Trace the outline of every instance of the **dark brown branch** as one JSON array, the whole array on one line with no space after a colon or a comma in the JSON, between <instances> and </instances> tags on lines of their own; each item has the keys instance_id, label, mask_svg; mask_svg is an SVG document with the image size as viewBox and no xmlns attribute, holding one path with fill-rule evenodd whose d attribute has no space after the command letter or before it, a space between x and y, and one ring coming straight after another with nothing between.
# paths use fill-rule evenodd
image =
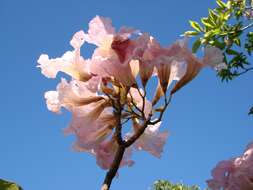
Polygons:
<instances>
[{"instance_id":1,"label":"dark brown branch","mask_svg":"<svg viewBox=\"0 0 253 190\"><path fill-rule=\"evenodd\" d=\"M116 118L116 126L114 135L116 138L118 146L117 149L114 159L110 168L105 177L101 190L109 190L113 179L117 173L124 155L125 150L135 142L144 132L148 125L152 124L152 125L157 123L161 121L163 115L167 107L171 101L172 96L171 94L168 100L165 93L164 102L165 100L163 109L160 113L159 118L153 122L151 122L152 114L152 112L146 119L143 113L142 114L144 118L143 119L143 123L139 129L126 141L122 139L122 133L121 135L122 127L121 118L123 109L121 104L120 101L120 97L118 97L118 101L113 103L114 109L114 115ZM145 95L144 97L144 101L145 101Z\"/></svg>"},{"instance_id":2,"label":"dark brown branch","mask_svg":"<svg viewBox=\"0 0 253 190\"><path fill-rule=\"evenodd\" d=\"M121 107L119 108L120 110L114 112L114 115L116 119L116 123L115 134L118 145L122 145L123 144L122 133L121 135L122 126L121 119L122 113L121 115L122 110Z\"/></svg>"},{"instance_id":3,"label":"dark brown branch","mask_svg":"<svg viewBox=\"0 0 253 190\"><path fill-rule=\"evenodd\" d=\"M164 101L164 106L161 111L159 116L158 119L157 119L154 121L150 121L149 124L154 125L161 121L165 111L166 111L166 109L170 103L172 98L172 96L171 94L168 100L166 94L165 95L165 100L164 98L165 103Z\"/></svg>"},{"instance_id":4,"label":"dark brown branch","mask_svg":"<svg viewBox=\"0 0 253 190\"><path fill-rule=\"evenodd\" d=\"M128 147L132 145L144 132L148 125L151 117L149 119L145 121L141 127L135 132L133 136L129 137L131 138L129 139L125 142L125 146Z\"/></svg>"},{"instance_id":5,"label":"dark brown branch","mask_svg":"<svg viewBox=\"0 0 253 190\"><path fill-rule=\"evenodd\" d=\"M123 109L120 102L120 90L119 92L117 100L117 101L112 100L113 102L114 111L114 115L116 119L116 125L114 135L116 139L118 145L114 159L110 168L105 177L101 190L109 190L113 179L115 176L118 170L122 159L126 148L125 148L123 139L122 138L122 133L121 135L122 127L121 119L122 115L122 109Z\"/></svg>"},{"instance_id":6,"label":"dark brown branch","mask_svg":"<svg viewBox=\"0 0 253 190\"><path fill-rule=\"evenodd\" d=\"M124 154L125 148L124 146L120 145L119 147L118 145L117 151L115 155L115 157L111 166L111 168L107 173L103 183L103 185L101 189L102 190L109 190L111 185L111 183L116 174L118 170L122 159Z\"/></svg>"},{"instance_id":7,"label":"dark brown branch","mask_svg":"<svg viewBox=\"0 0 253 190\"><path fill-rule=\"evenodd\" d=\"M153 125L161 121L161 120L166 109L170 103L172 98L172 96L171 94L168 100L165 93L164 101L165 100L164 106L161 112L160 113L159 118L156 120L152 122L151 119L152 116L151 113L147 119L146 118L144 122L139 129L139 130L136 131L134 135L129 138L131 139L129 139L125 142L125 146L128 147L132 145L144 132L145 130L148 126L149 125Z\"/></svg>"}]
</instances>

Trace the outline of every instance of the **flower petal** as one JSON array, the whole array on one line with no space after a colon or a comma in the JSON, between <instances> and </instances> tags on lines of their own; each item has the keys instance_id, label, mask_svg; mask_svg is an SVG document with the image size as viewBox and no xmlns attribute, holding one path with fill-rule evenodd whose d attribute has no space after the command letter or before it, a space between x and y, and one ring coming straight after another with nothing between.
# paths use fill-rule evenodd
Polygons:
<instances>
[{"instance_id":1,"label":"flower petal","mask_svg":"<svg viewBox=\"0 0 253 190\"><path fill-rule=\"evenodd\" d=\"M85 34L84 37L85 41L86 41L89 43L96 44L94 45L100 46L103 44L108 37L109 36L113 36L115 33L115 29L113 28L111 19L97 16L91 20L89 24L89 27L88 34Z\"/></svg>"}]
</instances>

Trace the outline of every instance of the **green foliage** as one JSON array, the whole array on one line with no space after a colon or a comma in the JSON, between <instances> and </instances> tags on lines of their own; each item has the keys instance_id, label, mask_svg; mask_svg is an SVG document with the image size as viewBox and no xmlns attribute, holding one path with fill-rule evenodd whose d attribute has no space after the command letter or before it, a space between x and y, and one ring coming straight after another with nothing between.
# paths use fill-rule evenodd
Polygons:
<instances>
[{"instance_id":1,"label":"green foliage","mask_svg":"<svg viewBox=\"0 0 253 190\"><path fill-rule=\"evenodd\" d=\"M153 186L153 190L200 190L200 188L199 187L194 185L195 186L188 186L181 183L173 184L166 180L159 180L155 182Z\"/></svg>"},{"instance_id":2,"label":"green foliage","mask_svg":"<svg viewBox=\"0 0 253 190\"><path fill-rule=\"evenodd\" d=\"M249 71L249 57L253 50L253 32L248 32L247 34L247 29L253 26L253 24L247 24L252 18L246 14L251 14L248 10L245 0L236 0L238 1L230 0L225 1L223 0L216 0L217 6L216 8L208 10L208 16L200 19L201 23L194 21L189 21L191 26L194 30L185 32L184 36L194 37L195 39L192 49L193 52L197 52L200 47L209 45L217 47L223 50L224 58L224 62L228 65L227 69L224 69L218 73L222 80L226 80L227 81L231 80L245 72Z\"/></svg>"},{"instance_id":3,"label":"green foliage","mask_svg":"<svg viewBox=\"0 0 253 190\"><path fill-rule=\"evenodd\" d=\"M22 188L16 184L12 182L7 181L0 179L0 190L22 190Z\"/></svg>"}]
</instances>

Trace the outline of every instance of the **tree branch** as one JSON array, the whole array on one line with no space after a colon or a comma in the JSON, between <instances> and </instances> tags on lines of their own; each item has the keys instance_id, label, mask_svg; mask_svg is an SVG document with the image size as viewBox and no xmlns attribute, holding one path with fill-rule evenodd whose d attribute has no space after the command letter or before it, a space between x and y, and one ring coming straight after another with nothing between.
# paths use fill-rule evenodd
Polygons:
<instances>
[{"instance_id":1,"label":"tree branch","mask_svg":"<svg viewBox=\"0 0 253 190\"><path fill-rule=\"evenodd\" d=\"M122 159L125 151L125 147L121 145L119 147L118 145L117 151L115 155L115 157L111 166L111 168L107 173L103 183L103 185L101 189L102 190L109 190L111 185L111 183L116 174L118 170Z\"/></svg>"},{"instance_id":2,"label":"tree branch","mask_svg":"<svg viewBox=\"0 0 253 190\"><path fill-rule=\"evenodd\" d=\"M110 168L105 177L101 190L109 190L113 179L115 176L118 170L124 154L126 148L124 145L124 141L123 141L121 132L122 130L122 122L121 124L122 111L123 109L120 102L120 90L118 96L118 97L116 102L113 103L114 111L114 115L116 119L116 125L114 135L116 138L117 145L118 145L115 156Z\"/></svg>"},{"instance_id":3,"label":"tree branch","mask_svg":"<svg viewBox=\"0 0 253 190\"><path fill-rule=\"evenodd\" d=\"M147 127L151 124L155 124L161 120L165 111L167 107L171 101L172 96L171 94L168 100L165 93L164 100L164 105L163 109L160 114L158 119L153 122L151 122L152 114L151 112L147 119L145 116L145 114L141 113L144 117L143 119L143 123L139 129L126 141L122 139L122 133L121 135L122 127L121 118L123 109L121 104L120 101L120 96L117 101L118 102L114 102L114 115L116 118L116 126L114 134L116 138L118 146L116 152L114 159L110 168L105 177L101 190L109 190L113 179L117 173L124 155L125 150L135 142L144 132ZM145 101L145 97L144 95L144 99Z\"/></svg>"},{"instance_id":4,"label":"tree branch","mask_svg":"<svg viewBox=\"0 0 253 190\"><path fill-rule=\"evenodd\" d=\"M249 71L253 70L253 67L249 67L251 68L243 69L245 70L241 72L236 74L236 76L239 76L248 72Z\"/></svg>"},{"instance_id":5,"label":"tree branch","mask_svg":"<svg viewBox=\"0 0 253 190\"><path fill-rule=\"evenodd\" d=\"M150 114L148 118L144 120L144 121L140 128L135 132L133 136L132 136L124 143L126 147L128 147L132 145L144 132L145 130L148 126L149 125L153 125L161 121L161 120L166 109L170 103L172 98L172 96L171 94L168 100L165 93L164 102L165 100L165 104L162 111L161 112L158 119L152 122L151 120L152 114Z\"/></svg>"}]
</instances>

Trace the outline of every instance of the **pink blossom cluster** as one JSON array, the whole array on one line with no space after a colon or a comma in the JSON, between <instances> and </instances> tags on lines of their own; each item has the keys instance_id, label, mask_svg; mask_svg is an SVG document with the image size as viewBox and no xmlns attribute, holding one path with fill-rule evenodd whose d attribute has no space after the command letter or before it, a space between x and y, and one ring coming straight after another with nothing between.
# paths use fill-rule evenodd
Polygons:
<instances>
[{"instance_id":1,"label":"pink blossom cluster","mask_svg":"<svg viewBox=\"0 0 253 190\"><path fill-rule=\"evenodd\" d=\"M70 42L73 50L68 51L58 58L49 58L47 54L42 54L38 60L38 66L41 70L42 74L49 78L55 78L60 71L72 77L70 81L62 78L55 91L49 91L45 93L45 97L48 109L53 112L57 113L61 113L61 108L65 108L72 113L72 120L69 126L64 130L66 134L74 134L77 139L73 146L74 150L78 151L87 152L95 156L99 166L104 169L108 169L113 161L118 144L115 135L115 126L120 125L115 114L115 108L120 105L122 112L120 116L120 123L128 119L132 120L132 129L124 135L123 140L126 141L140 129L142 120L154 120L158 109L155 106L161 97L166 96L166 92L173 81L177 81L169 94L173 94L195 77L203 67L207 66L216 67L223 62L223 56L221 51L213 47L206 47L204 58L198 59L188 48L186 39L180 40L167 47L163 47L151 36L147 33L143 33L132 28L123 27L117 32L113 26L111 20L107 18L97 16L89 22L89 28L87 32L82 31L76 32ZM168 131L161 132L160 127L161 121L154 124L149 124L142 135L135 141L133 145L127 148L120 166L131 166L133 163L131 157L133 150L143 150L147 151L156 157L160 157L166 140L168 136ZM158 87L152 100L148 100L146 95L147 89L147 84L150 78L156 78L158 82ZM81 56L80 49L84 43L94 44L96 47L91 58L86 59ZM134 113L139 111L139 115Z\"/></svg>"},{"instance_id":2,"label":"pink blossom cluster","mask_svg":"<svg viewBox=\"0 0 253 190\"><path fill-rule=\"evenodd\" d=\"M228 160L225 160L218 163L216 167L212 170L212 176L214 178L207 181L208 185L211 190L252 190L253 188L253 143L250 143L247 147L243 155L239 157Z\"/></svg>"}]
</instances>

